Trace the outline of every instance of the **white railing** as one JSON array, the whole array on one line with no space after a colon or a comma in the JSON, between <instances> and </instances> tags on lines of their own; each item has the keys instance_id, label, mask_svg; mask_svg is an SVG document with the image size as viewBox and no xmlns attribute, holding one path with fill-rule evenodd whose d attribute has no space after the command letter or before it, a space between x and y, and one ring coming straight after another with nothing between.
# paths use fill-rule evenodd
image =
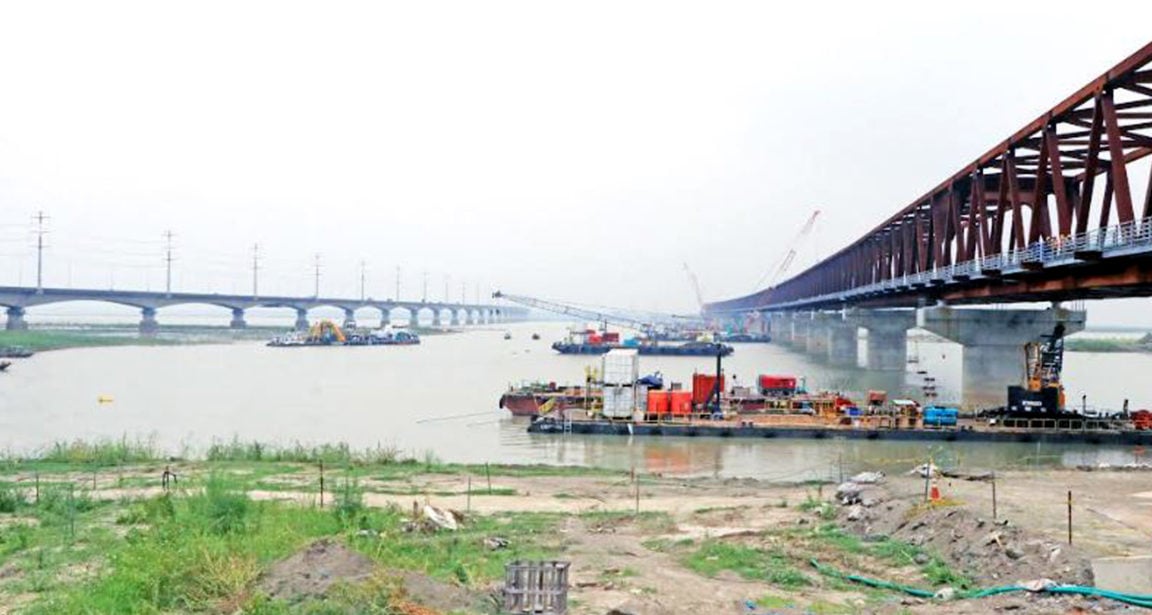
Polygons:
<instances>
[{"instance_id":1,"label":"white railing","mask_svg":"<svg viewBox=\"0 0 1152 615\"><path fill-rule=\"evenodd\" d=\"M831 293L771 306L774 309L784 309L818 303L837 302L857 296L898 290L904 288L930 285L932 280L952 281L958 276L977 277L987 271L1010 273L1025 269L1025 264L1045 266L1075 262L1078 254L1097 252L1105 259L1112 252L1144 247L1152 248L1152 217L1071 235L1048 238L1018 249L917 273L905 274L843 291Z\"/></svg>"}]
</instances>

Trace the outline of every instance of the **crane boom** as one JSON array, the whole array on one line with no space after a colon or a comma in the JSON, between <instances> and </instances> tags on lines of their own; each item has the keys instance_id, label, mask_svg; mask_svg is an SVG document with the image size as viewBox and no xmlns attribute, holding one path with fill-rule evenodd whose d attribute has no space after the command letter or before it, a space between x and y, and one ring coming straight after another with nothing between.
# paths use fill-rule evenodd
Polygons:
<instances>
[{"instance_id":1,"label":"crane boom","mask_svg":"<svg viewBox=\"0 0 1152 615\"><path fill-rule=\"evenodd\" d=\"M609 322L622 327L652 334L657 325L674 325L684 324L674 322L677 317L670 315L662 318L642 319L616 311L604 310L595 310L532 297L504 293L496 290L491 297L498 299L504 299L521 305L576 318L583 320L599 322L605 329Z\"/></svg>"},{"instance_id":2,"label":"crane boom","mask_svg":"<svg viewBox=\"0 0 1152 615\"><path fill-rule=\"evenodd\" d=\"M821 212L817 209L810 216L793 241L786 255L769 282L770 286L774 286L787 272L796 256L798 247L800 243L812 230L818 217Z\"/></svg>"},{"instance_id":3,"label":"crane boom","mask_svg":"<svg viewBox=\"0 0 1152 615\"><path fill-rule=\"evenodd\" d=\"M683 266L688 276L695 294L701 312L703 312L704 302L699 282L697 277L693 271L689 267L686 261Z\"/></svg>"},{"instance_id":4,"label":"crane boom","mask_svg":"<svg viewBox=\"0 0 1152 615\"><path fill-rule=\"evenodd\" d=\"M797 254L797 250L801 242L812 230L821 211L817 208L809 217L801 229L793 239L787 251L776 268L766 271L753 288L759 291L766 281L769 287L775 286L788 271Z\"/></svg>"}]
</instances>

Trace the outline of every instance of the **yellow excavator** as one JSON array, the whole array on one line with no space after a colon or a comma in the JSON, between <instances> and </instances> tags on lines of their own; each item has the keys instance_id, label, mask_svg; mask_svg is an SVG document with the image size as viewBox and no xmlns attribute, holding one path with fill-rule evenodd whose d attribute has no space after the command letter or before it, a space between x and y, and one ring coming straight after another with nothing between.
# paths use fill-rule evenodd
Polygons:
<instances>
[{"instance_id":1,"label":"yellow excavator","mask_svg":"<svg viewBox=\"0 0 1152 615\"><path fill-rule=\"evenodd\" d=\"M342 330L334 321L327 319L323 319L310 326L307 337L307 341L311 343L329 344L333 344L337 343L342 344L346 342L346 337Z\"/></svg>"}]
</instances>

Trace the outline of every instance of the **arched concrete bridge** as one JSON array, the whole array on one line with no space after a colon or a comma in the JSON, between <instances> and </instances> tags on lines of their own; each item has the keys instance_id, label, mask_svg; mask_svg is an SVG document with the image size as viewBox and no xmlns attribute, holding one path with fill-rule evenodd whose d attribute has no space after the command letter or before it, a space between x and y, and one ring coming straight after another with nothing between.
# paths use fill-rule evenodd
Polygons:
<instances>
[{"instance_id":1,"label":"arched concrete bridge","mask_svg":"<svg viewBox=\"0 0 1152 615\"><path fill-rule=\"evenodd\" d=\"M308 328L308 310L320 307L334 307L344 311L344 326L355 326L355 312L363 307L378 310L384 320L390 319L393 310L402 309L408 312L410 324L415 327L422 313L430 313L433 326L500 323L525 319L528 311L520 307L491 304L469 304L438 302L309 297L230 295L211 293L171 293L159 292L52 288L0 287L0 305L7 309L6 329L14 330L27 328L25 316L28 309L36 306L73 301L96 301L131 306L141 310L140 330L143 335L158 331L157 311L165 307L190 304L204 304L231 310L231 328L245 328L245 311L254 308L281 308L295 310L297 329Z\"/></svg>"}]
</instances>

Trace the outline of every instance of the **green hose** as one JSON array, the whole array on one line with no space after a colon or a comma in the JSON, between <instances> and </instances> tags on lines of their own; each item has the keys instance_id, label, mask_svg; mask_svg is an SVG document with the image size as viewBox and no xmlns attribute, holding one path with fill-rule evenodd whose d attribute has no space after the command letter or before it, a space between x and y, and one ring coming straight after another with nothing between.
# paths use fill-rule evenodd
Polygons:
<instances>
[{"instance_id":1,"label":"green hose","mask_svg":"<svg viewBox=\"0 0 1152 615\"><path fill-rule=\"evenodd\" d=\"M1089 586L1067 585L1055 585L1038 591L1053 594L1078 595L1107 598L1127 604L1152 609L1152 595L1142 594L1128 594ZM914 587L842 572L834 568L826 566L813 559L809 562L819 572L824 575L873 587L897 591L921 598L935 598L935 592ZM976 590L958 591L955 595L955 599L970 599L983 598L1018 591L1031 591L1020 585L1009 585Z\"/></svg>"}]
</instances>

